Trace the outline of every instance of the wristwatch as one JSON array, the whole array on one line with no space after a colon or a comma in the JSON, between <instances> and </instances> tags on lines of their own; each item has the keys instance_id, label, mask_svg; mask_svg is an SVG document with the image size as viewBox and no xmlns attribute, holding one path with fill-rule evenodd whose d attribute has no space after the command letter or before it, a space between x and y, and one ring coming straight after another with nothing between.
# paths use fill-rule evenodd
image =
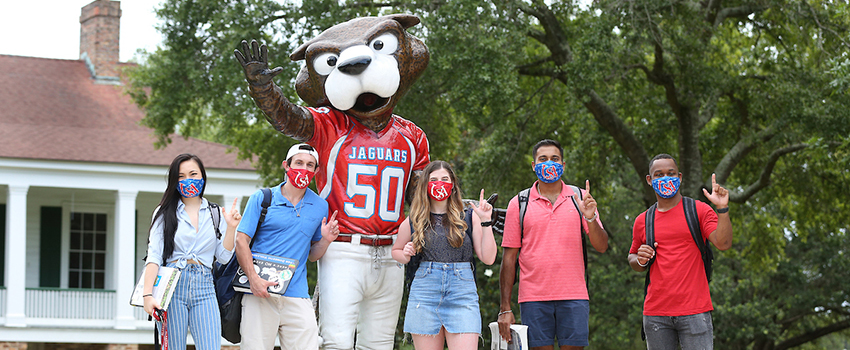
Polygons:
<instances>
[{"instance_id":1,"label":"wristwatch","mask_svg":"<svg viewBox=\"0 0 850 350\"><path fill-rule=\"evenodd\" d=\"M492 226L494 224L493 220L489 220L491 221L481 222L481 226L484 227Z\"/></svg>"}]
</instances>

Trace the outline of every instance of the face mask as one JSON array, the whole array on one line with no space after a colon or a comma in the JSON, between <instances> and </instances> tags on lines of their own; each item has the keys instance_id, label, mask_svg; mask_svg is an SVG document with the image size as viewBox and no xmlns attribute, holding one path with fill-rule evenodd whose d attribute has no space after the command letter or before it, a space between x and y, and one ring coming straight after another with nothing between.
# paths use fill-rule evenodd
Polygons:
<instances>
[{"instance_id":1,"label":"face mask","mask_svg":"<svg viewBox=\"0 0 850 350\"><path fill-rule=\"evenodd\" d=\"M177 188L182 197L186 198L190 198L194 197L199 196L204 187L204 179L187 179L189 178L178 181Z\"/></svg>"},{"instance_id":2,"label":"face mask","mask_svg":"<svg viewBox=\"0 0 850 350\"><path fill-rule=\"evenodd\" d=\"M560 163L552 161L545 161L547 162L537 163L534 167L535 172L539 180L545 183L553 183L559 180L562 175L564 170L564 166Z\"/></svg>"},{"instance_id":3,"label":"face mask","mask_svg":"<svg viewBox=\"0 0 850 350\"><path fill-rule=\"evenodd\" d=\"M287 177L293 186L299 189L303 189L307 187L311 181L315 174L315 172L309 171L305 169L297 169L291 168L286 173Z\"/></svg>"},{"instance_id":4,"label":"face mask","mask_svg":"<svg viewBox=\"0 0 850 350\"><path fill-rule=\"evenodd\" d=\"M453 185L452 183L440 181L430 181L428 184L428 193L430 197L437 201L442 201L448 198L450 195Z\"/></svg>"},{"instance_id":5,"label":"face mask","mask_svg":"<svg viewBox=\"0 0 850 350\"><path fill-rule=\"evenodd\" d=\"M678 191L681 181L679 177L664 176L660 178L656 178L652 180L652 186L656 193L661 197L666 199L668 198L672 198Z\"/></svg>"}]
</instances>

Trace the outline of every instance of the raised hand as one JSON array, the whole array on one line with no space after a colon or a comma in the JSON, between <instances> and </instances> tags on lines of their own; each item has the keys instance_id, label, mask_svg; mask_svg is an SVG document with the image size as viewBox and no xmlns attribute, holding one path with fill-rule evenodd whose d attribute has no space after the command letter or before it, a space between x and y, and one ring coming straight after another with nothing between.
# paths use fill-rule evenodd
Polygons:
<instances>
[{"instance_id":1,"label":"raised hand","mask_svg":"<svg viewBox=\"0 0 850 350\"><path fill-rule=\"evenodd\" d=\"M479 202L477 204L473 203L473 210L482 222L485 221L491 221L492 215L493 207L488 201L484 199L484 189L481 189Z\"/></svg>"},{"instance_id":2,"label":"raised hand","mask_svg":"<svg viewBox=\"0 0 850 350\"><path fill-rule=\"evenodd\" d=\"M714 204L717 209L728 207L729 197L729 191L716 183L716 174L712 174L712 192L710 193L705 189L703 189L704 194L709 201Z\"/></svg>"},{"instance_id":3,"label":"raised hand","mask_svg":"<svg viewBox=\"0 0 850 350\"><path fill-rule=\"evenodd\" d=\"M230 227L238 227L242 217L238 209L237 204L238 198L234 198L233 204L228 212L222 206L221 208L222 214L229 228Z\"/></svg>"},{"instance_id":4,"label":"raised hand","mask_svg":"<svg viewBox=\"0 0 850 350\"><path fill-rule=\"evenodd\" d=\"M597 204L590 192L589 180L586 180L586 185L585 192L582 199L579 203L579 208L586 219L596 216Z\"/></svg>"},{"instance_id":5,"label":"raised hand","mask_svg":"<svg viewBox=\"0 0 850 350\"><path fill-rule=\"evenodd\" d=\"M335 241L339 234L339 229L338 222L336 218L338 212L335 210L330 218L331 219L323 218L322 223L321 230L322 238L329 243Z\"/></svg>"},{"instance_id":6,"label":"raised hand","mask_svg":"<svg viewBox=\"0 0 850 350\"><path fill-rule=\"evenodd\" d=\"M266 85L271 82L276 75L283 71L283 67L277 67L270 70L268 63L268 50L265 44L259 45L256 40L252 40L250 49L247 41L243 40L241 43L244 53L237 49L233 51L236 58L243 68L248 83L255 86L261 86Z\"/></svg>"}]
</instances>

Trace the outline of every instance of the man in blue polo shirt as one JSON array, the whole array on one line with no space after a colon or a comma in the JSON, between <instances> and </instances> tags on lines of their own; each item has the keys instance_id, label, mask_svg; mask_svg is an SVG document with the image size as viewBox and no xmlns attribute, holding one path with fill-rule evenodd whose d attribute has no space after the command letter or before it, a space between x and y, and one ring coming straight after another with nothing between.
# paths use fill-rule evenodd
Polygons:
<instances>
[{"instance_id":1,"label":"man in blue polo shirt","mask_svg":"<svg viewBox=\"0 0 850 350\"><path fill-rule=\"evenodd\" d=\"M306 276L306 260L317 261L325 252L330 242L334 241L339 233L336 212L327 221L328 203L307 187L318 167L318 153L308 144L299 144L290 148L283 166L286 172L286 180L280 185L271 189L272 197L264 222L257 228L263 197L262 191L255 192L248 201L241 222L237 229L236 246L236 255L238 262L249 279L252 294L246 294L242 300L241 349L273 349L277 334L283 349L318 349L318 328L312 304L309 298ZM267 288L278 283L262 279L254 269L252 251L294 259L300 261L282 298L269 293ZM253 238L255 244L249 246Z\"/></svg>"}]
</instances>

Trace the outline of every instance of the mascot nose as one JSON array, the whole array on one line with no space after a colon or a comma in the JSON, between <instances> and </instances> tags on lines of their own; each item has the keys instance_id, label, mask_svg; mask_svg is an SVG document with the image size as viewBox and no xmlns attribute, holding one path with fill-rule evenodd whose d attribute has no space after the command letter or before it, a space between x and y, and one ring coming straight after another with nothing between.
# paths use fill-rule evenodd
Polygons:
<instances>
[{"instance_id":1,"label":"mascot nose","mask_svg":"<svg viewBox=\"0 0 850 350\"><path fill-rule=\"evenodd\" d=\"M372 58L365 56L359 56L351 59L345 62L338 66L338 70L346 74L351 75L358 75L364 71L368 66L371 62Z\"/></svg>"}]
</instances>

